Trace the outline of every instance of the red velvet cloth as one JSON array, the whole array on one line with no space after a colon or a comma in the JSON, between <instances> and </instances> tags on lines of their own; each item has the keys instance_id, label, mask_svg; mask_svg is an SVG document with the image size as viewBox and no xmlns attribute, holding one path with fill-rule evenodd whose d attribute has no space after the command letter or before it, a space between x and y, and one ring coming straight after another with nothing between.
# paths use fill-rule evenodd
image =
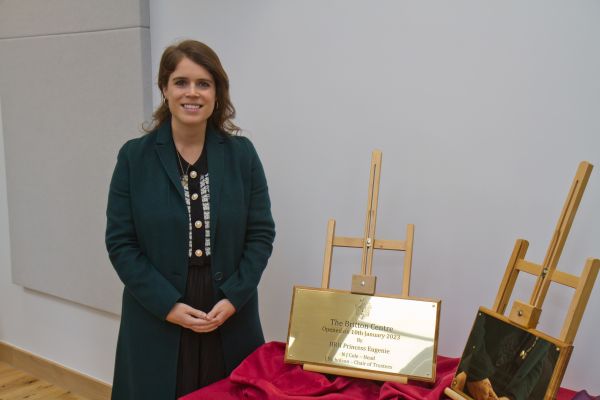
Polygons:
<instances>
[{"instance_id":1,"label":"red velvet cloth","mask_svg":"<svg viewBox=\"0 0 600 400\"><path fill-rule=\"evenodd\" d=\"M289 364L284 363L285 343L271 342L261 346L237 367L228 378L180 398L182 400L230 400L247 399L270 400L301 400L318 398L324 400L346 400L350 399L363 400L434 400L446 398L443 394L444 389L449 386L459 362L458 358L438 356L436 382L432 385L419 382L411 382L407 384L374 381L344 377L331 376L303 370L301 365ZM576 393L561 387L556 400L572 400Z\"/></svg>"}]
</instances>

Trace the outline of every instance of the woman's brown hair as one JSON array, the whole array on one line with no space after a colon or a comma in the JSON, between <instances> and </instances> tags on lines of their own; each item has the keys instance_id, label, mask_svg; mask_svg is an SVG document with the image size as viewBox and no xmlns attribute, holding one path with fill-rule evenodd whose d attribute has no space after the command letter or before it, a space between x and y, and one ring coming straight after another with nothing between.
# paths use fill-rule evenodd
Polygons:
<instances>
[{"instance_id":1,"label":"woman's brown hair","mask_svg":"<svg viewBox=\"0 0 600 400\"><path fill-rule=\"evenodd\" d=\"M164 50L160 61L157 84L162 96L163 89L167 87L169 78L181 60L187 58L206 69L212 76L215 82L216 92L216 98L215 109L207 122L221 131L231 134L237 134L240 130L232 121L235 116L235 109L230 99L229 92L229 79L216 53L206 44L193 40L185 40L168 47ZM152 121L149 128L143 128L148 132L152 131L169 119L172 115L163 95L161 103L154 112Z\"/></svg>"}]
</instances>

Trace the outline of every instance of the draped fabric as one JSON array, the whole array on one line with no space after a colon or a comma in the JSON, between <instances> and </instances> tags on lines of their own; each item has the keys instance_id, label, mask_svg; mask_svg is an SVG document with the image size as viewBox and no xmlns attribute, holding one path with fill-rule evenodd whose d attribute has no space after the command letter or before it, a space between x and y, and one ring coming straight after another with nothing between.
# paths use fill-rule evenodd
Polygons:
<instances>
[{"instance_id":1,"label":"draped fabric","mask_svg":"<svg viewBox=\"0 0 600 400\"><path fill-rule=\"evenodd\" d=\"M573 398L572 400L600 400L600 396L596 396L594 397L590 395L589 394L587 391L583 390L583 391L578 392Z\"/></svg>"},{"instance_id":2,"label":"draped fabric","mask_svg":"<svg viewBox=\"0 0 600 400\"><path fill-rule=\"evenodd\" d=\"M303 370L301 365L288 364L284 363L285 343L270 342L257 349L236 368L229 377L181 398L181 400L207 400L211 399L230 400L246 399L269 400L304 400L317 398L321 400L436 400L446 398L443 394L444 389L450 385L459 362L458 358L438 356L436 380L433 385L419 382L411 382L407 384L374 381L326 375ZM561 388L556 400L589 400L600 399L591 397L585 392L576 393L573 391Z\"/></svg>"}]
</instances>

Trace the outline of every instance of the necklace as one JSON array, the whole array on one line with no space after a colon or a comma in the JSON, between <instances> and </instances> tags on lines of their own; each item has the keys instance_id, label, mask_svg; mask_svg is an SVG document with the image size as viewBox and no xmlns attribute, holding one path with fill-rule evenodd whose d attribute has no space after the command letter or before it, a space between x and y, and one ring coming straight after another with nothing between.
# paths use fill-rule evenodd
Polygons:
<instances>
[{"instance_id":1,"label":"necklace","mask_svg":"<svg viewBox=\"0 0 600 400\"><path fill-rule=\"evenodd\" d=\"M529 348L522 350L519 355L521 359L525 360L525 359L534 347L536 344L538 340L538 336L537 338L536 336L534 341Z\"/></svg>"},{"instance_id":2,"label":"necklace","mask_svg":"<svg viewBox=\"0 0 600 400\"><path fill-rule=\"evenodd\" d=\"M187 186L188 178L188 173L191 165L190 164L186 162L187 166L187 167L184 171L182 160L182 158L178 150L177 152L177 156L181 173L181 179L184 186Z\"/></svg>"}]
</instances>

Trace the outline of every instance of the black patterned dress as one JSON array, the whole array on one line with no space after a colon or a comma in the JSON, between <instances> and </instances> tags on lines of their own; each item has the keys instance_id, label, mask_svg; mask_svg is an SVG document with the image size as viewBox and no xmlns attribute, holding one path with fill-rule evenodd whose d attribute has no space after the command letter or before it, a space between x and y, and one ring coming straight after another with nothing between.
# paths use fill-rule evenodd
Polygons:
<instances>
[{"instance_id":1,"label":"black patterned dress","mask_svg":"<svg viewBox=\"0 0 600 400\"><path fill-rule=\"evenodd\" d=\"M200 157L193 165L189 165L184 159L177 154L186 203L188 208L189 224L189 242L188 249L189 264L186 291L182 302L202 311L208 313L215 304L211 270L210 213L210 198L208 164L205 146ZM191 330L182 328L177 373L177 398L226 377L221 340L219 330L208 333L196 333Z\"/></svg>"}]
</instances>

